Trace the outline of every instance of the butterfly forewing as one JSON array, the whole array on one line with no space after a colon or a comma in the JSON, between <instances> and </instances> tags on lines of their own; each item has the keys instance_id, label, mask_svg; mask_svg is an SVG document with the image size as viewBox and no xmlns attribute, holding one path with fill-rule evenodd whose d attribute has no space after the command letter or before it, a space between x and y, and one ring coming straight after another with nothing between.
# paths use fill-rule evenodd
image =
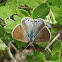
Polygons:
<instances>
[{"instance_id":1,"label":"butterfly forewing","mask_svg":"<svg viewBox=\"0 0 62 62\"><path fill-rule=\"evenodd\" d=\"M39 18L40 19L34 19L33 29L33 33L34 39L35 37L39 32L45 25L45 24L44 20Z\"/></svg>"},{"instance_id":2,"label":"butterfly forewing","mask_svg":"<svg viewBox=\"0 0 62 62\"><path fill-rule=\"evenodd\" d=\"M37 34L45 25L45 23L43 19L39 18L34 20L38 22L36 22L34 23L34 27L33 30L34 28L34 32L35 30Z\"/></svg>"},{"instance_id":3,"label":"butterfly forewing","mask_svg":"<svg viewBox=\"0 0 62 62\"><path fill-rule=\"evenodd\" d=\"M50 40L51 34L49 30L45 25L40 31L35 38L34 43L37 43L46 42Z\"/></svg>"},{"instance_id":4,"label":"butterfly forewing","mask_svg":"<svg viewBox=\"0 0 62 62\"><path fill-rule=\"evenodd\" d=\"M22 23L21 21L23 27L26 32L27 33L32 30L32 24L31 20L33 20L29 17L26 17L22 19Z\"/></svg>"},{"instance_id":5,"label":"butterfly forewing","mask_svg":"<svg viewBox=\"0 0 62 62\"><path fill-rule=\"evenodd\" d=\"M24 22L28 19L24 18L23 18L21 22L23 27L26 32L28 31L27 24Z\"/></svg>"},{"instance_id":6,"label":"butterfly forewing","mask_svg":"<svg viewBox=\"0 0 62 62\"><path fill-rule=\"evenodd\" d=\"M45 25L45 21L44 20L39 18L39 19L36 20L40 21L38 23L42 22L41 23L39 27L38 26L37 34Z\"/></svg>"},{"instance_id":7,"label":"butterfly forewing","mask_svg":"<svg viewBox=\"0 0 62 62\"><path fill-rule=\"evenodd\" d=\"M28 43L26 42L28 42L28 37L26 33L20 24L19 24L13 29L12 36L12 37L16 39L17 40L24 42Z\"/></svg>"},{"instance_id":8,"label":"butterfly forewing","mask_svg":"<svg viewBox=\"0 0 62 62\"><path fill-rule=\"evenodd\" d=\"M29 18L30 17L26 17L22 19L22 25L28 36L29 41L33 40L31 39L33 35L32 31L33 33L33 19Z\"/></svg>"}]
</instances>

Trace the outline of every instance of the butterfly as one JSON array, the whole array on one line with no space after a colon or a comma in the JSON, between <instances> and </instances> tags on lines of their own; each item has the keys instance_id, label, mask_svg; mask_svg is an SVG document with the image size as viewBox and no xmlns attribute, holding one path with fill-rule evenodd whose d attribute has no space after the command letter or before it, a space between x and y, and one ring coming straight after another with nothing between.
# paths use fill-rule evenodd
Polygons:
<instances>
[{"instance_id":1,"label":"butterfly","mask_svg":"<svg viewBox=\"0 0 62 62\"><path fill-rule=\"evenodd\" d=\"M16 39L17 40L27 43L29 42L30 44L30 42L35 43L47 42L51 39L51 35L50 31L46 25L45 22L45 20L40 18L36 19L32 19L29 17L25 17L21 20L21 24L19 24L13 29L12 33L12 37Z\"/></svg>"}]
</instances>

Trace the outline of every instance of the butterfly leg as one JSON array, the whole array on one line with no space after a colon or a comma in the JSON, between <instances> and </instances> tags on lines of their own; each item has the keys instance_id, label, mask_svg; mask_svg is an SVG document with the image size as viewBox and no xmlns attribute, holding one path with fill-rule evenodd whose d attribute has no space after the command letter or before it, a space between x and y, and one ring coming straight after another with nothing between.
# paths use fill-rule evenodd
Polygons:
<instances>
[{"instance_id":1,"label":"butterfly leg","mask_svg":"<svg viewBox=\"0 0 62 62\"><path fill-rule=\"evenodd\" d=\"M33 42L29 43L28 45L22 52L26 49L29 48L27 47L31 45L34 49L36 52L35 46L34 48Z\"/></svg>"},{"instance_id":2,"label":"butterfly leg","mask_svg":"<svg viewBox=\"0 0 62 62\"><path fill-rule=\"evenodd\" d=\"M36 51L36 50L33 44L32 45L33 47L35 51Z\"/></svg>"},{"instance_id":3,"label":"butterfly leg","mask_svg":"<svg viewBox=\"0 0 62 62\"><path fill-rule=\"evenodd\" d=\"M53 44L53 43L60 35L60 34L59 32L56 36L49 44L45 49L45 50L48 49L48 50L52 55L52 52L49 47Z\"/></svg>"},{"instance_id":4,"label":"butterfly leg","mask_svg":"<svg viewBox=\"0 0 62 62\"><path fill-rule=\"evenodd\" d=\"M33 42L30 42L30 45L34 48L35 52L36 50L34 46Z\"/></svg>"},{"instance_id":5,"label":"butterfly leg","mask_svg":"<svg viewBox=\"0 0 62 62\"><path fill-rule=\"evenodd\" d=\"M22 52L26 50L30 44L28 44L28 45Z\"/></svg>"}]
</instances>

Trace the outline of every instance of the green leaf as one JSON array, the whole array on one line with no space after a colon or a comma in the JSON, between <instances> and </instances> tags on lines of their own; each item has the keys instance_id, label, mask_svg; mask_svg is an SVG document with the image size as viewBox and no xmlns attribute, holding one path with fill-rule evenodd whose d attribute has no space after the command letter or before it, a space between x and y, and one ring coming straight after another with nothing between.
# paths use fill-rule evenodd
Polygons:
<instances>
[{"instance_id":1,"label":"green leaf","mask_svg":"<svg viewBox=\"0 0 62 62\"><path fill-rule=\"evenodd\" d=\"M6 33L5 29L1 26L0 27L0 39L1 37L2 41L6 41L6 42L10 40L7 33Z\"/></svg>"},{"instance_id":2,"label":"green leaf","mask_svg":"<svg viewBox=\"0 0 62 62\"><path fill-rule=\"evenodd\" d=\"M61 51L62 49L62 41L61 43Z\"/></svg>"},{"instance_id":3,"label":"green leaf","mask_svg":"<svg viewBox=\"0 0 62 62\"><path fill-rule=\"evenodd\" d=\"M58 26L62 26L62 21L61 23L62 17L62 7L51 6L51 8L55 16L55 18L58 23L57 24ZM54 11L54 9L55 9L55 10Z\"/></svg>"},{"instance_id":4,"label":"green leaf","mask_svg":"<svg viewBox=\"0 0 62 62\"><path fill-rule=\"evenodd\" d=\"M52 26L50 32L52 33L50 34L57 32L56 27L55 29L54 25L50 25ZM52 39L56 36L54 35L52 35L51 38Z\"/></svg>"},{"instance_id":5,"label":"green leaf","mask_svg":"<svg viewBox=\"0 0 62 62\"><path fill-rule=\"evenodd\" d=\"M52 32L50 33L53 33L57 31L54 25L50 25L52 26L50 31Z\"/></svg>"},{"instance_id":6,"label":"green leaf","mask_svg":"<svg viewBox=\"0 0 62 62\"><path fill-rule=\"evenodd\" d=\"M58 26L62 26L62 16L57 17L56 19L58 23L57 24Z\"/></svg>"},{"instance_id":7,"label":"green leaf","mask_svg":"<svg viewBox=\"0 0 62 62\"><path fill-rule=\"evenodd\" d=\"M62 7L52 6L51 5L51 10L55 13L60 14L58 15L62 15ZM55 10L54 11L54 9L55 9Z\"/></svg>"},{"instance_id":8,"label":"green leaf","mask_svg":"<svg viewBox=\"0 0 62 62\"><path fill-rule=\"evenodd\" d=\"M0 51L8 49L7 48L7 47L5 43L0 39Z\"/></svg>"},{"instance_id":9,"label":"green leaf","mask_svg":"<svg viewBox=\"0 0 62 62\"><path fill-rule=\"evenodd\" d=\"M62 0L58 1L60 0L48 0L48 1L51 5L58 6L62 5Z\"/></svg>"},{"instance_id":10,"label":"green leaf","mask_svg":"<svg viewBox=\"0 0 62 62\"><path fill-rule=\"evenodd\" d=\"M18 4L19 2L19 6L20 4L22 6L27 5L27 6L32 8L37 6L39 4L34 0L30 0L32 1L28 0L23 1L25 0L19 0ZM35 1L35 5L34 3Z\"/></svg>"},{"instance_id":11,"label":"green leaf","mask_svg":"<svg viewBox=\"0 0 62 62\"><path fill-rule=\"evenodd\" d=\"M53 47L52 54L53 55L52 60L54 60L55 61L60 59L61 51L61 41L57 41Z\"/></svg>"},{"instance_id":12,"label":"green leaf","mask_svg":"<svg viewBox=\"0 0 62 62\"><path fill-rule=\"evenodd\" d=\"M46 47L48 44L48 42L44 42L42 43L35 43L39 46L42 47Z\"/></svg>"},{"instance_id":13,"label":"green leaf","mask_svg":"<svg viewBox=\"0 0 62 62\"><path fill-rule=\"evenodd\" d=\"M30 0L32 1L28 0L19 0L18 3L19 5L24 6L25 5L31 8L35 8L36 7L42 3L46 2L48 0ZM34 3L35 1L35 5Z\"/></svg>"},{"instance_id":14,"label":"green leaf","mask_svg":"<svg viewBox=\"0 0 62 62\"><path fill-rule=\"evenodd\" d=\"M39 57L45 61L45 55L43 53L35 51L33 51L35 57Z\"/></svg>"},{"instance_id":15,"label":"green leaf","mask_svg":"<svg viewBox=\"0 0 62 62\"><path fill-rule=\"evenodd\" d=\"M32 59L28 62L44 62L46 61L40 58L41 57L37 57Z\"/></svg>"},{"instance_id":16,"label":"green leaf","mask_svg":"<svg viewBox=\"0 0 62 62\"><path fill-rule=\"evenodd\" d=\"M31 0L26 0L25 3L27 6L33 8L39 5L39 3L34 0L29 1ZM35 5L34 3L35 1Z\"/></svg>"},{"instance_id":17,"label":"green leaf","mask_svg":"<svg viewBox=\"0 0 62 62\"><path fill-rule=\"evenodd\" d=\"M46 17L48 14L50 10L50 8L48 4L46 3L42 3L44 4L41 4L37 7L34 9L33 13L33 17L34 19L39 18L44 18L42 19L46 18Z\"/></svg>"},{"instance_id":18,"label":"green leaf","mask_svg":"<svg viewBox=\"0 0 62 62\"><path fill-rule=\"evenodd\" d=\"M2 18L6 19L11 16L11 15L16 14L17 4L17 0L8 0L5 6L1 6L0 9L0 18Z\"/></svg>"},{"instance_id":19,"label":"green leaf","mask_svg":"<svg viewBox=\"0 0 62 62\"><path fill-rule=\"evenodd\" d=\"M60 54L61 53L57 52L53 55L49 54L48 57L48 58L50 61L54 61L55 62L55 61L60 59Z\"/></svg>"},{"instance_id":20,"label":"green leaf","mask_svg":"<svg viewBox=\"0 0 62 62\"><path fill-rule=\"evenodd\" d=\"M57 52L53 55L52 60L55 61L60 59L60 54L61 53Z\"/></svg>"},{"instance_id":21,"label":"green leaf","mask_svg":"<svg viewBox=\"0 0 62 62\"><path fill-rule=\"evenodd\" d=\"M0 18L4 18L4 19L8 18L8 11L6 7L7 6L3 6L1 7L0 8Z\"/></svg>"},{"instance_id":22,"label":"green leaf","mask_svg":"<svg viewBox=\"0 0 62 62\"><path fill-rule=\"evenodd\" d=\"M41 3L45 3L47 0L34 0L38 3L41 4Z\"/></svg>"},{"instance_id":23,"label":"green leaf","mask_svg":"<svg viewBox=\"0 0 62 62\"><path fill-rule=\"evenodd\" d=\"M25 10L21 9L17 9L17 14L21 17L25 17L29 16L29 13Z\"/></svg>"},{"instance_id":24,"label":"green leaf","mask_svg":"<svg viewBox=\"0 0 62 62\"><path fill-rule=\"evenodd\" d=\"M51 61L52 59L52 55L50 54L49 53L47 57L48 59L49 60Z\"/></svg>"},{"instance_id":25,"label":"green leaf","mask_svg":"<svg viewBox=\"0 0 62 62\"><path fill-rule=\"evenodd\" d=\"M3 6L2 2L1 4L0 2L0 7Z\"/></svg>"},{"instance_id":26,"label":"green leaf","mask_svg":"<svg viewBox=\"0 0 62 62\"><path fill-rule=\"evenodd\" d=\"M45 62L45 55L43 53L39 52L38 57L42 58Z\"/></svg>"},{"instance_id":27,"label":"green leaf","mask_svg":"<svg viewBox=\"0 0 62 62\"><path fill-rule=\"evenodd\" d=\"M55 45L54 44L52 52L53 56L56 52L61 52L61 41L57 41Z\"/></svg>"},{"instance_id":28,"label":"green leaf","mask_svg":"<svg viewBox=\"0 0 62 62\"><path fill-rule=\"evenodd\" d=\"M4 27L4 28L7 33L11 33L12 35L12 30L14 29L17 24L21 24L21 21L16 21L11 24Z\"/></svg>"},{"instance_id":29,"label":"green leaf","mask_svg":"<svg viewBox=\"0 0 62 62\"><path fill-rule=\"evenodd\" d=\"M62 62L62 59L60 59L55 62Z\"/></svg>"},{"instance_id":30,"label":"green leaf","mask_svg":"<svg viewBox=\"0 0 62 62\"><path fill-rule=\"evenodd\" d=\"M61 51L61 41L56 41L54 45L53 43L52 55L48 55L48 59L55 61L60 59Z\"/></svg>"},{"instance_id":31,"label":"green leaf","mask_svg":"<svg viewBox=\"0 0 62 62\"><path fill-rule=\"evenodd\" d=\"M28 62L32 59L34 58L29 54L27 54L27 60Z\"/></svg>"},{"instance_id":32,"label":"green leaf","mask_svg":"<svg viewBox=\"0 0 62 62\"><path fill-rule=\"evenodd\" d=\"M33 52L34 56L36 56L37 57L39 53L40 52L34 51Z\"/></svg>"},{"instance_id":33,"label":"green leaf","mask_svg":"<svg viewBox=\"0 0 62 62\"><path fill-rule=\"evenodd\" d=\"M17 4L17 0L8 0L6 4L6 6L8 10L8 15L10 16L14 14L16 14Z\"/></svg>"},{"instance_id":34,"label":"green leaf","mask_svg":"<svg viewBox=\"0 0 62 62\"><path fill-rule=\"evenodd\" d=\"M6 20L5 21L6 25L10 25L11 24L14 22L12 19L8 19Z\"/></svg>"},{"instance_id":35,"label":"green leaf","mask_svg":"<svg viewBox=\"0 0 62 62\"><path fill-rule=\"evenodd\" d=\"M20 21L21 22L22 17L18 16L19 15L15 15L13 16L15 21Z\"/></svg>"},{"instance_id":36,"label":"green leaf","mask_svg":"<svg viewBox=\"0 0 62 62\"><path fill-rule=\"evenodd\" d=\"M14 15L14 17L15 21L9 25L5 26L4 28L6 32L12 34L12 30L14 29L16 25L21 24L21 20L22 18L17 15Z\"/></svg>"},{"instance_id":37,"label":"green leaf","mask_svg":"<svg viewBox=\"0 0 62 62\"><path fill-rule=\"evenodd\" d=\"M0 26L0 38L4 36L5 32L2 26Z\"/></svg>"},{"instance_id":38,"label":"green leaf","mask_svg":"<svg viewBox=\"0 0 62 62\"><path fill-rule=\"evenodd\" d=\"M27 43L16 40L15 41L15 42L18 48L25 47L27 47Z\"/></svg>"}]
</instances>

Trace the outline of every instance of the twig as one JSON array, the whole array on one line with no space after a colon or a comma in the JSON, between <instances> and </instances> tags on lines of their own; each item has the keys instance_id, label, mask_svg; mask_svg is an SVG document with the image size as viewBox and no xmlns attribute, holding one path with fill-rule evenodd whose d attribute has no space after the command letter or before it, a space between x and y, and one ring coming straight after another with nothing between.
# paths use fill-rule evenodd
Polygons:
<instances>
[{"instance_id":1,"label":"twig","mask_svg":"<svg viewBox=\"0 0 62 62\"><path fill-rule=\"evenodd\" d=\"M56 37L50 42L48 46L52 45L53 42L57 39L59 39L57 38L61 35L60 34L59 32Z\"/></svg>"},{"instance_id":2,"label":"twig","mask_svg":"<svg viewBox=\"0 0 62 62\"><path fill-rule=\"evenodd\" d=\"M16 47L11 43L13 42L9 42L9 43L16 52L19 53L19 52Z\"/></svg>"},{"instance_id":3,"label":"twig","mask_svg":"<svg viewBox=\"0 0 62 62\"><path fill-rule=\"evenodd\" d=\"M16 52L20 55L19 49L18 51L17 49L13 44L11 41L9 43Z\"/></svg>"},{"instance_id":4,"label":"twig","mask_svg":"<svg viewBox=\"0 0 62 62\"><path fill-rule=\"evenodd\" d=\"M61 35L60 34L59 32L56 36L49 44L45 49L45 50L48 49L51 53L51 50L49 48L56 39L59 39L57 38Z\"/></svg>"},{"instance_id":5,"label":"twig","mask_svg":"<svg viewBox=\"0 0 62 62\"><path fill-rule=\"evenodd\" d=\"M34 10L32 8L25 6L18 6L18 8L23 9L28 8L32 10Z\"/></svg>"},{"instance_id":6,"label":"twig","mask_svg":"<svg viewBox=\"0 0 62 62\"><path fill-rule=\"evenodd\" d=\"M10 46L11 44L11 46L18 54L21 59L23 59L20 52L19 53L19 49L18 51L17 49L13 44L11 40L9 43ZM22 60L19 61L24 62Z\"/></svg>"},{"instance_id":7,"label":"twig","mask_svg":"<svg viewBox=\"0 0 62 62\"><path fill-rule=\"evenodd\" d=\"M10 46L11 47L9 43L8 46L8 52L10 56L10 58L14 61L12 62L17 62L17 61L13 56L10 50Z\"/></svg>"},{"instance_id":8,"label":"twig","mask_svg":"<svg viewBox=\"0 0 62 62\"><path fill-rule=\"evenodd\" d=\"M22 52L26 50L29 45L30 47L30 44L28 44L28 45Z\"/></svg>"}]
</instances>

